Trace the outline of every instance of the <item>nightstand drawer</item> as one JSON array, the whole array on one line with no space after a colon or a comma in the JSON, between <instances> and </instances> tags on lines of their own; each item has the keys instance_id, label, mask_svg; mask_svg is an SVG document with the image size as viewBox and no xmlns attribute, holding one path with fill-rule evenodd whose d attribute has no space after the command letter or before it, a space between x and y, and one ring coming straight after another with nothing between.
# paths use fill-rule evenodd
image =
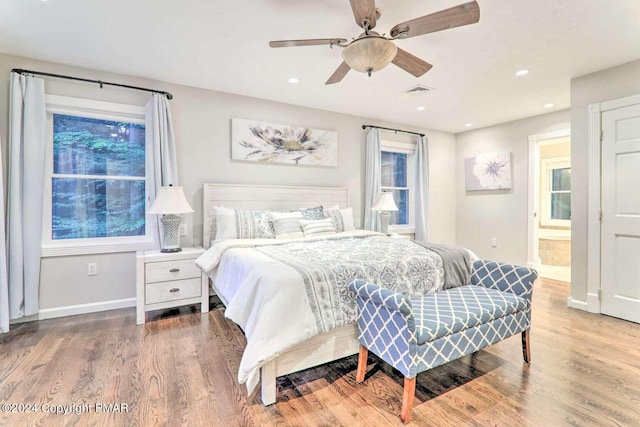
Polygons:
<instances>
[{"instance_id":1,"label":"nightstand drawer","mask_svg":"<svg viewBox=\"0 0 640 427\"><path fill-rule=\"evenodd\" d=\"M194 263L194 259L184 259L186 260L166 261L150 263L145 264L145 283L152 283L193 278L200 278L200 270Z\"/></svg>"},{"instance_id":2,"label":"nightstand drawer","mask_svg":"<svg viewBox=\"0 0 640 427\"><path fill-rule=\"evenodd\" d=\"M145 304L152 304L183 299L197 297L201 296L201 281L199 277L197 278L165 282L148 285L146 287Z\"/></svg>"}]
</instances>

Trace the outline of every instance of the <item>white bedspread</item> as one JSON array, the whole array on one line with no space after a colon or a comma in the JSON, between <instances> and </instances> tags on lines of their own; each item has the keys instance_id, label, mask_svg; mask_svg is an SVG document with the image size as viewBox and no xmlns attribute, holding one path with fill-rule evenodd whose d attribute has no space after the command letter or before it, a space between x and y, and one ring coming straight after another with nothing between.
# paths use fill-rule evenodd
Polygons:
<instances>
[{"instance_id":1,"label":"white bedspread","mask_svg":"<svg viewBox=\"0 0 640 427\"><path fill-rule=\"evenodd\" d=\"M251 239L252 240L232 239L216 243L196 260L196 264L206 272L213 280L215 290L226 306L225 316L240 326L246 335L247 343L239 368L238 381L246 384L250 393L259 382L259 368L266 362L277 356L283 351L324 331L318 325L317 313L313 313L310 306L318 301L310 301L307 283L297 268L263 252L259 248L290 243L300 244L301 240ZM393 240L393 245L413 245L408 241L397 239L388 239L383 234L367 231L342 232L338 238L387 239L377 244L391 244L388 240ZM435 271L429 279L429 287L441 287L443 280L442 264L440 259L439 269L435 260ZM431 252L427 257L428 262L440 258ZM303 239L309 242L323 240L323 238ZM410 270L402 273L410 276Z\"/></svg>"}]
</instances>

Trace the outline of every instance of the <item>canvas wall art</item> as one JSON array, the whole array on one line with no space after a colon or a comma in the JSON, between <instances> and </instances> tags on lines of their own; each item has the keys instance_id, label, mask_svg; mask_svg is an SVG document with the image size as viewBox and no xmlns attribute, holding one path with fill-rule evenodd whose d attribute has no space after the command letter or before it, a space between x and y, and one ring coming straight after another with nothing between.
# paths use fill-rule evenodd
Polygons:
<instances>
[{"instance_id":1,"label":"canvas wall art","mask_svg":"<svg viewBox=\"0 0 640 427\"><path fill-rule=\"evenodd\" d=\"M277 163L333 167L337 166L337 132L325 130L261 122L234 118L232 122L232 159L268 163Z\"/></svg>"},{"instance_id":2,"label":"canvas wall art","mask_svg":"<svg viewBox=\"0 0 640 427\"><path fill-rule=\"evenodd\" d=\"M505 189L510 189L512 185L510 157L511 152L501 152L499 153L491 153L465 159L465 187L466 191L496 190Z\"/></svg>"}]
</instances>

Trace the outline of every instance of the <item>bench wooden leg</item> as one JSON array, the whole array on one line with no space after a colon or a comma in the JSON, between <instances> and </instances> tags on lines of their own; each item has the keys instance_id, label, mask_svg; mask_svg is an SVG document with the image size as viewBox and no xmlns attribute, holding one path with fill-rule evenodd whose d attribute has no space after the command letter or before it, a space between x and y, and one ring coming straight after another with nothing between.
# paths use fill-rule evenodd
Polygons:
<instances>
[{"instance_id":1,"label":"bench wooden leg","mask_svg":"<svg viewBox=\"0 0 640 427\"><path fill-rule=\"evenodd\" d=\"M366 371L368 355L368 349L360 344L360 349L358 359L358 363L356 375L356 383L363 383Z\"/></svg>"},{"instance_id":2,"label":"bench wooden leg","mask_svg":"<svg viewBox=\"0 0 640 427\"><path fill-rule=\"evenodd\" d=\"M410 378L405 377L404 379L403 400L401 413L400 417L403 423L409 423L410 421L414 399L416 382L416 377Z\"/></svg>"},{"instance_id":3,"label":"bench wooden leg","mask_svg":"<svg viewBox=\"0 0 640 427\"><path fill-rule=\"evenodd\" d=\"M526 363L530 363L531 359L530 348L529 330L522 332L522 342L523 356L524 360Z\"/></svg>"}]
</instances>

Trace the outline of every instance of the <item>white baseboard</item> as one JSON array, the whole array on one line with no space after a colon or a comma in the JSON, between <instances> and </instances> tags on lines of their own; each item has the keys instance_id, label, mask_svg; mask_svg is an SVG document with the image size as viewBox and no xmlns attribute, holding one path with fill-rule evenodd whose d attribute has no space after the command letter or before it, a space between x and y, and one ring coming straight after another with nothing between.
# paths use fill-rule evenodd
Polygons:
<instances>
[{"instance_id":1,"label":"white baseboard","mask_svg":"<svg viewBox=\"0 0 640 427\"><path fill-rule=\"evenodd\" d=\"M127 298L129 299L124 299L77 305L58 307L40 310L37 315L30 316L12 320L11 323L19 323L39 320L43 320L75 315L99 312L123 308L136 307L136 298Z\"/></svg>"},{"instance_id":2,"label":"white baseboard","mask_svg":"<svg viewBox=\"0 0 640 427\"><path fill-rule=\"evenodd\" d=\"M572 297L568 297L567 300L567 306L571 308L578 309L585 311L587 311L588 307L588 306L587 302L574 299Z\"/></svg>"}]
</instances>

